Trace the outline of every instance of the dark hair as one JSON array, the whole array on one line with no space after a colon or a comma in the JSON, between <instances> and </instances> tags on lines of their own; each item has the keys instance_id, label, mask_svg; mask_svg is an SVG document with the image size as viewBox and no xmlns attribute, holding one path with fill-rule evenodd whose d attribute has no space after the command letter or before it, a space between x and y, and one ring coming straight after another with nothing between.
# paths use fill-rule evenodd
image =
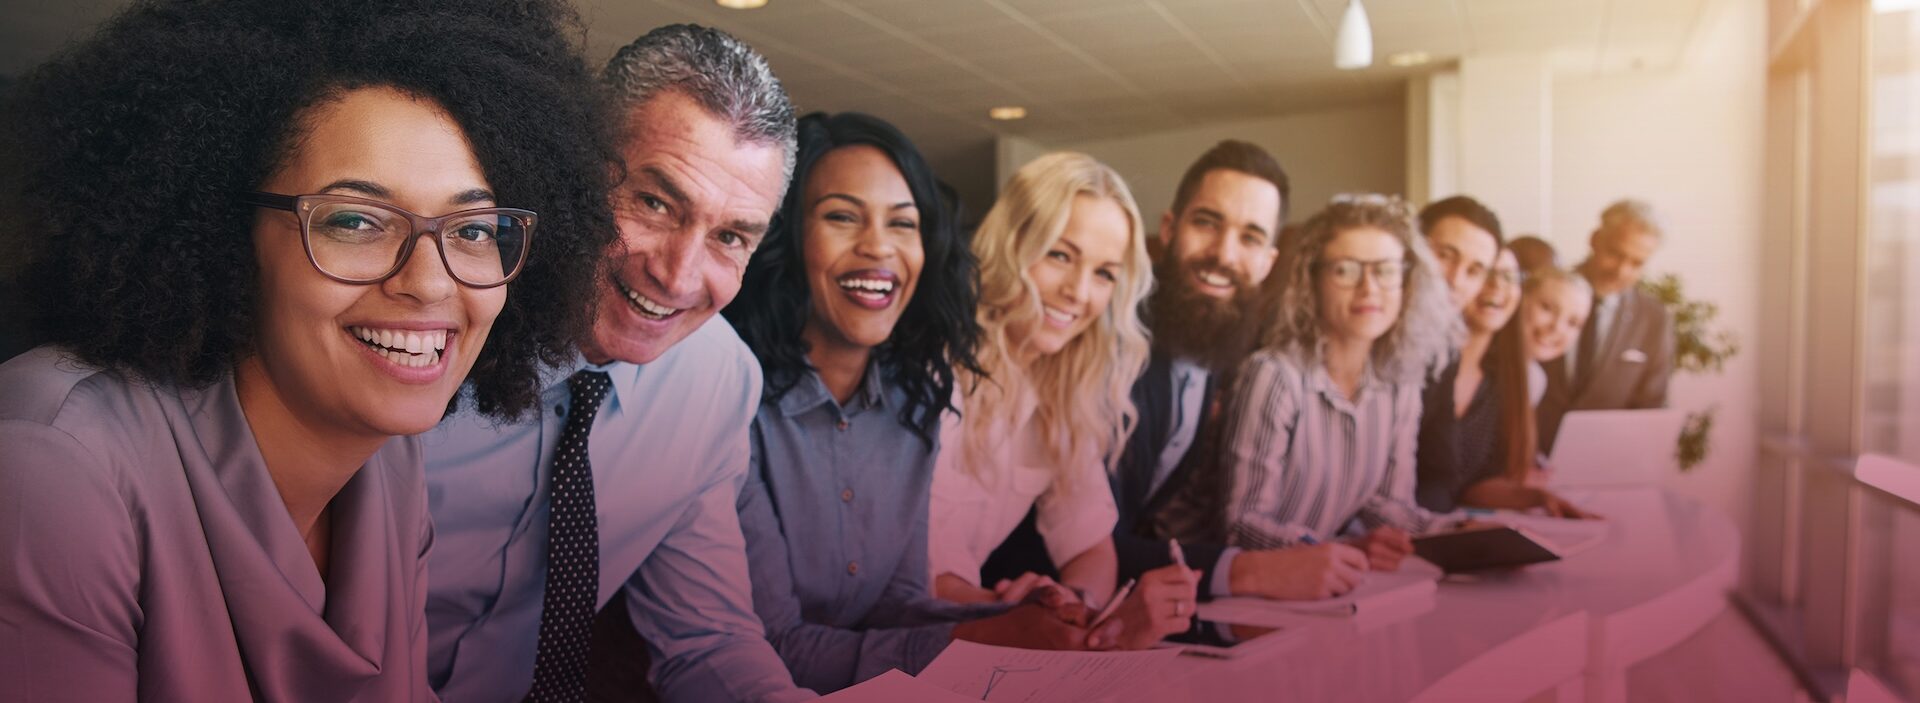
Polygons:
<instances>
[{"instance_id":1,"label":"dark hair","mask_svg":"<svg viewBox=\"0 0 1920 703\"><path fill-rule=\"evenodd\" d=\"M1496 242L1496 249L1505 246L1504 234L1499 220L1495 213L1478 201L1466 195L1456 195L1429 204L1418 213L1419 228L1423 235L1429 235L1438 223L1448 217L1458 217L1491 234Z\"/></svg>"},{"instance_id":2,"label":"dark hair","mask_svg":"<svg viewBox=\"0 0 1920 703\"><path fill-rule=\"evenodd\" d=\"M1290 182L1286 173L1276 160L1263 148L1248 142L1230 139L1221 141L1204 153L1186 171L1179 182L1171 209L1176 218L1180 217L1207 174L1216 170L1234 170L1268 181L1276 187L1280 196L1280 207L1274 227L1277 239L1277 230L1287 224L1289 207L1291 203Z\"/></svg>"},{"instance_id":3,"label":"dark hair","mask_svg":"<svg viewBox=\"0 0 1920 703\"><path fill-rule=\"evenodd\" d=\"M581 35L577 17L559 0L344 0L313 4L266 0L169 0L137 3L107 22L92 38L65 51L23 78L6 104L0 194L12 215L1 235L8 250L28 254L20 288L30 297L39 341L62 345L90 364L158 383L200 387L220 377L252 350L259 276L251 236L256 210L235 197L267 180L296 150L311 111L357 88L384 86L431 101L460 126L501 205L535 210L541 218L528 262L515 282L469 377L480 411L510 418L537 403L539 364L568 360L591 323L590 299L606 249L617 235L606 194L620 162L607 103L568 37Z\"/></svg>"},{"instance_id":4,"label":"dark hair","mask_svg":"<svg viewBox=\"0 0 1920 703\"><path fill-rule=\"evenodd\" d=\"M816 112L799 119L799 149L793 178L771 233L751 259L738 298L723 312L761 362L766 381L764 402L774 402L791 390L811 367L801 331L809 316L810 298L802 245L806 207L805 182L818 160L833 149L853 145L870 145L886 153L905 179L919 213L924 262L916 290L888 340L874 351L882 373L905 390L909 400L898 416L901 423L931 445L937 434L941 412L950 409L956 367L984 376L974 355L981 330L975 319L978 290L976 259L954 228L950 211L943 203L931 169L911 141L892 125L863 113L847 112L834 115Z\"/></svg>"},{"instance_id":5,"label":"dark hair","mask_svg":"<svg viewBox=\"0 0 1920 703\"><path fill-rule=\"evenodd\" d=\"M1499 411L1503 443L1501 461L1505 477L1522 482L1534 465L1538 449L1537 422L1533 408L1528 369L1531 363L1526 354L1521 332L1521 315L1516 311L1508 323L1496 332L1481 363L1483 372L1500 390Z\"/></svg>"},{"instance_id":6,"label":"dark hair","mask_svg":"<svg viewBox=\"0 0 1920 703\"><path fill-rule=\"evenodd\" d=\"M1526 272L1541 268L1559 266L1557 252L1551 244L1536 236L1528 235L1513 239L1507 243L1507 248L1514 253L1521 272Z\"/></svg>"}]
</instances>

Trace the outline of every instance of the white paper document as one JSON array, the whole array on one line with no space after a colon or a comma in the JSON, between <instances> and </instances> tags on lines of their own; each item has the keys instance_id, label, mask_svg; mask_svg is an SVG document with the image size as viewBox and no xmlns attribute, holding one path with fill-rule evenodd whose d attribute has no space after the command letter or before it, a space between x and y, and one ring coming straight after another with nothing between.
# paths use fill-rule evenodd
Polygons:
<instances>
[{"instance_id":1,"label":"white paper document","mask_svg":"<svg viewBox=\"0 0 1920 703\"><path fill-rule=\"evenodd\" d=\"M1173 672L1172 664L1180 652L1174 648L1124 652L1077 652L1033 650L991 646L956 639L918 677L918 681L971 700L1028 703L1123 703L1153 699L1152 690L1164 683Z\"/></svg>"},{"instance_id":2,"label":"white paper document","mask_svg":"<svg viewBox=\"0 0 1920 703\"><path fill-rule=\"evenodd\" d=\"M910 676L894 668L883 674L856 685L820 698L823 703L900 703L910 701L914 703L970 703L973 699L956 694Z\"/></svg>"},{"instance_id":3,"label":"white paper document","mask_svg":"<svg viewBox=\"0 0 1920 703\"><path fill-rule=\"evenodd\" d=\"M1502 512L1493 516L1479 519L1516 528L1529 537L1551 549L1563 559L1569 558L1594 547L1605 541L1612 524L1605 520L1576 520Z\"/></svg>"},{"instance_id":4,"label":"white paper document","mask_svg":"<svg viewBox=\"0 0 1920 703\"><path fill-rule=\"evenodd\" d=\"M1283 626L1300 624L1300 615L1359 615L1374 611L1417 610L1419 605L1432 600L1437 589L1436 583L1444 574L1437 566L1416 557L1407 557L1395 572L1367 572L1365 581L1349 593L1339 597L1310 601L1280 601L1249 597L1220 598L1200 606L1198 616L1204 619L1253 625Z\"/></svg>"}]
</instances>

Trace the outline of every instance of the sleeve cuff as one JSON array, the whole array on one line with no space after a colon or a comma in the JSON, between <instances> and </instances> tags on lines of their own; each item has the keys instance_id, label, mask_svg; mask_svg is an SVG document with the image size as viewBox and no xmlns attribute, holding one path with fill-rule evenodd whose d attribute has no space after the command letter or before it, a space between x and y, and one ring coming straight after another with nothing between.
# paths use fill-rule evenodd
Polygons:
<instances>
[{"instance_id":1,"label":"sleeve cuff","mask_svg":"<svg viewBox=\"0 0 1920 703\"><path fill-rule=\"evenodd\" d=\"M1232 596L1230 580L1232 562L1241 550L1237 547L1227 547L1221 553L1214 566L1210 583L1209 596L1213 598L1224 598Z\"/></svg>"}]
</instances>

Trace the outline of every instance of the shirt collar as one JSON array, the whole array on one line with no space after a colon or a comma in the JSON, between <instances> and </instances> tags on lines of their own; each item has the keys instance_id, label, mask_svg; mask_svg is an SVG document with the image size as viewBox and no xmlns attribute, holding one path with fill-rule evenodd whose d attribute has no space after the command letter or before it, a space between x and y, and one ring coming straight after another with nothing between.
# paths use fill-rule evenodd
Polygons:
<instances>
[{"instance_id":1,"label":"shirt collar","mask_svg":"<svg viewBox=\"0 0 1920 703\"><path fill-rule=\"evenodd\" d=\"M644 365L615 360L604 364L591 364L577 353L569 363L550 369L546 375L543 385L554 400L570 396L566 381L574 374L583 370L601 371L609 375L612 399L608 406L638 403L640 399L630 396L636 392L637 379ZM674 352L670 348L667 353Z\"/></svg>"},{"instance_id":2,"label":"shirt collar","mask_svg":"<svg viewBox=\"0 0 1920 703\"><path fill-rule=\"evenodd\" d=\"M1196 362L1183 356L1174 356L1170 363L1171 370L1178 376L1205 378L1209 375L1208 369Z\"/></svg>"},{"instance_id":3,"label":"shirt collar","mask_svg":"<svg viewBox=\"0 0 1920 703\"><path fill-rule=\"evenodd\" d=\"M1306 379L1308 388L1321 394L1337 408L1351 413L1355 407L1366 399L1373 386L1380 380L1375 373L1375 369L1369 361L1361 376L1353 398L1348 398L1331 378L1324 363L1314 364L1311 374Z\"/></svg>"},{"instance_id":4,"label":"shirt collar","mask_svg":"<svg viewBox=\"0 0 1920 703\"><path fill-rule=\"evenodd\" d=\"M824 404L839 407L816 370L808 367L800 378L779 400L777 406L781 413L790 417L799 415ZM852 399L856 408L874 408L887 406L881 369L877 360L870 358L860 386Z\"/></svg>"}]
</instances>

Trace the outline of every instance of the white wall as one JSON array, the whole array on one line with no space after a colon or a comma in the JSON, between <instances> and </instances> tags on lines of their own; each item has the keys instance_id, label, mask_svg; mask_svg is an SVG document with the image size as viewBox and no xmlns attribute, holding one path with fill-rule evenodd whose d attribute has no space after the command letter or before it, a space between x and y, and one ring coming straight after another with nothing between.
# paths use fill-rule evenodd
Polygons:
<instances>
[{"instance_id":1,"label":"white wall","mask_svg":"<svg viewBox=\"0 0 1920 703\"><path fill-rule=\"evenodd\" d=\"M1115 168L1126 179L1151 230L1157 228L1160 215L1169 207L1180 178L1191 162L1221 139L1240 139L1256 143L1270 151L1288 173L1294 195L1289 218L1300 222L1338 193L1352 191L1402 193L1406 182L1406 114L1400 98L1378 104L1325 110L1265 119L1227 122L1118 138L1044 144L1038 153L1030 148L1038 143L1009 144L1004 139L999 154L1020 159L1018 163L1003 163L999 171L1008 175L1027 159L1050 150L1072 150L1085 152Z\"/></svg>"},{"instance_id":2,"label":"white wall","mask_svg":"<svg viewBox=\"0 0 1920 703\"><path fill-rule=\"evenodd\" d=\"M1550 220L1552 183L1554 90L1552 72L1545 57L1531 54L1463 58L1458 69L1458 191L1468 193L1497 211L1505 229L1518 232L1545 230ZM1454 193L1435 189L1435 199Z\"/></svg>"},{"instance_id":3,"label":"white wall","mask_svg":"<svg viewBox=\"0 0 1920 703\"><path fill-rule=\"evenodd\" d=\"M1681 65L1671 71L1557 79L1553 87L1551 226L1544 234L1569 265L1585 255L1586 241L1606 203L1628 195L1648 200L1665 219L1668 239L1650 266L1654 272L1679 272L1690 295L1720 304L1720 323L1735 332L1747 348L1718 376L1676 375L1671 396L1673 406L1689 410L1720 406L1709 459L1691 473L1670 478L1669 487L1714 505L1745 526L1757 454L1759 375L1756 353L1759 323L1765 56L1763 3L1721 0L1709 4Z\"/></svg>"}]
</instances>

